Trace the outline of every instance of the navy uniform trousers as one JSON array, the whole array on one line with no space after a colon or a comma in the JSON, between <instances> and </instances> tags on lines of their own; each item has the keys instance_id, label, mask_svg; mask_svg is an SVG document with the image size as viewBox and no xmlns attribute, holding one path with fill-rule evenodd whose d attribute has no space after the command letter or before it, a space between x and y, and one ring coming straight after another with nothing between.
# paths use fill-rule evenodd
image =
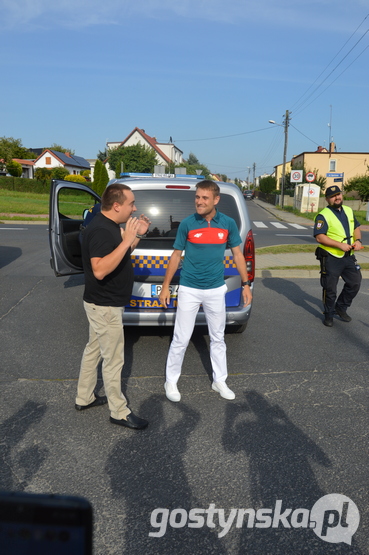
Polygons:
<instances>
[{"instance_id":1,"label":"navy uniform trousers","mask_svg":"<svg viewBox=\"0 0 369 555\"><path fill-rule=\"evenodd\" d=\"M327 317L332 317L336 307L345 312L351 305L352 301L357 294L360 288L362 277L360 270L356 267L357 263L354 255L350 254L340 258L333 256L328 253L321 258L321 285L323 289L323 298L324 312ZM337 299L337 283L341 276L344 282L344 288Z\"/></svg>"}]
</instances>

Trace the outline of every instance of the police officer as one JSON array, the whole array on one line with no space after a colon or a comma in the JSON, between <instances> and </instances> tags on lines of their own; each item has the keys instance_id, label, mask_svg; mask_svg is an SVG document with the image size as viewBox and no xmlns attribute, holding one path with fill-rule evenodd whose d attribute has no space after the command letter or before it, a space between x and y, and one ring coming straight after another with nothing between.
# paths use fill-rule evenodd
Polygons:
<instances>
[{"instance_id":1,"label":"police officer","mask_svg":"<svg viewBox=\"0 0 369 555\"><path fill-rule=\"evenodd\" d=\"M344 322L350 322L351 318L346 311L359 291L362 277L353 252L362 248L360 225L355 217L351 208L343 205L343 199L342 192L338 186L331 186L326 189L325 195L328 206L317 215L315 220L314 235L320 246L316 249L316 255L321 265L321 284L323 289L324 319L323 324L329 327L333 327L333 316L335 312ZM345 284L337 300L337 285L340 276Z\"/></svg>"}]
</instances>

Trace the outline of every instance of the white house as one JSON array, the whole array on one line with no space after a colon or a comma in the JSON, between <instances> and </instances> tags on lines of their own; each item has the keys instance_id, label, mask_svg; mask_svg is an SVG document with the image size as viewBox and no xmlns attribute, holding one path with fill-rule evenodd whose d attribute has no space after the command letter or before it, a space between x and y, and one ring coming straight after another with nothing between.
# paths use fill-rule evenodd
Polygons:
<instances>
[{"instance_id":1,"label":"white house","mask_svg":"<svg viewBox=\"0 0 369 555\"><path fill-rule=\"evenodd\" d=\"M136 127L126 138L123 142L107 142L106 146L108 150L123 146L131 146L139 144L150 148L154 150L158 161L158 165L162 165L166 166L170 163L177 165L181 164L183 161L183 152L170 141L169 143L158 143L156 137L152 137L146 134L144 130ZM115 172L108 169L109 177L115 177Z\"/></svg>"},{"instance_id":2,"label":"white house","mask_svg":"<svg viewBox=\"0 0 369 555\"><path fill-rule=\"evenodd\" d=\"M90 165L88 161L81 157L73 155L69 153L63 153L55 150L45 149L35 161L33 165L34 169L41 168L53 169L57 167L63 167L68 170L69 173L75 175L80 173L85 170L90 170Z\"/></svg>"}]
</instances>

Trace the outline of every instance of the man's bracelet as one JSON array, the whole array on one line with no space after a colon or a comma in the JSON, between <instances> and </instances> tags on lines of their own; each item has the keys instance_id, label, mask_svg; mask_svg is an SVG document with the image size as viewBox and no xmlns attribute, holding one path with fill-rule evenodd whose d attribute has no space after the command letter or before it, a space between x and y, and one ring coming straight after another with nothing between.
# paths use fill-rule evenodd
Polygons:
<instances>
[{"instance_id":1,"label":"man's bracelet","mask_svg":"<svg viewBox=\"0 0 369 555\"><path fill-rule=\"evenodd\" d=\"M362 240L360 239L355 239L355 242L358 241L362 244Z\"/></svg>"},{"instance_id":2,"label":"man's bracelet","mask_svg":"<svg viewBox=\"0 0 369 555\"><path fill-rule=\"evenodd\" d=\"M136 237L140 239L144 238L146 235L146 234L139 235L141 234L136 234Z\"/></svg>"}]
</instances>

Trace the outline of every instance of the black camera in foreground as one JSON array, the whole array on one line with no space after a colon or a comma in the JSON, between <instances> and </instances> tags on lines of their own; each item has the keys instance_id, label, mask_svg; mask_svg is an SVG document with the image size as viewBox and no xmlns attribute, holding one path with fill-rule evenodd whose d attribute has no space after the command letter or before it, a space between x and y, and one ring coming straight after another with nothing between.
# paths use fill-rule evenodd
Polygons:
<instances>
[{"instance_id":1,"label":"black camera in foreground","mask_svg":"<svg viewBox=\"0 0 369 555\"><path fill-rule=\"evenodd\" d=\"M0 492L0 550L2 555L92 555L92 548L93 510L89 501L80 497L46 494L38 494L18 492Z\"/></svg>"}]
</instances>

